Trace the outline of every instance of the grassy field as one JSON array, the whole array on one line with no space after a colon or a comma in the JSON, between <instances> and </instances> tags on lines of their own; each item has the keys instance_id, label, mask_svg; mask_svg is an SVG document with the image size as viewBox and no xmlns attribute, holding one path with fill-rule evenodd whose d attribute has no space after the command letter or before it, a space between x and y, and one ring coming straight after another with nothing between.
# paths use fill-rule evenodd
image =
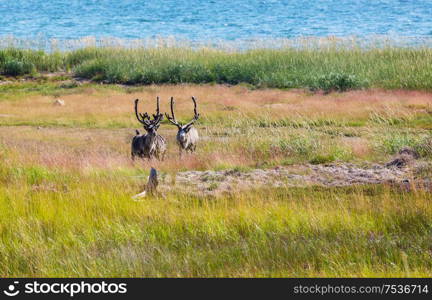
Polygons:
<instances>
[{"instance_id":1,"label":"grassy field","mask_svg":"<svg viewBox=\"0 0 432 300\"><path fill-rule=\"evenodd\" d=\"M376 89L325 94L297 90L253 89L240 85L232 87L217 85L155 85L135 87L86 83L78 86L52 80L43 83L30 81L0 85L0 276L67 276L72 277L93 276L338 276L432 276L432 195L428 191L414 188L409 191L388 185L338 187L258 188L243 192L235 191L211 195L190 194L179 191L167 191L164 198L146 198L136 203L130 197L142 191L150 165L155 167L164 175L186 170L238 170L313 163L346 163L365 164L386 162L405 145L419 150L421 161L431 162L432 94L418 91L388 91ZM169 142L168 158L162 162L130 161L130 140L138 125L133 114L133 99L144 99L142 110L153 111L157 94L162 98L161 111L168 111L169 96L176 96L178 118L184 120L192 117L191 94L198 98L198 109L202 116L197 125L202 138L197 153L179 160L174 140L176 130L164 120L159 131ZM425 167L418 176L431 177L432 167ZM57 98L65 100L65 106L52 105Z\"/></svg>"},{"instance_id":2,"label":"grassy field","mask_svg":"<svg viewBox=\"0 0 432 300\"><path fill-rule=\"evenodd\" d=\"M46 72L63 72L98 82L132 84L163 84L194 83L235 84L242 83L261 88L305 88L313 90L321 89L325 91L370 88L432 90L432 51L430 47L406 48L395 47L390 45L365 48L353 46L340 47L329 43L325 46L307 45L302 47L284 47L276 49L269 49L273 45L267 45L267 49L256 49L227 51L213 48L169 47L143 48L88 47L78 50L46 52L39 50L22 50L15 48L0 49L0 73L4 76L31 76L41 79L45 78L39 74Z\"/></svg>"}]
</instances>

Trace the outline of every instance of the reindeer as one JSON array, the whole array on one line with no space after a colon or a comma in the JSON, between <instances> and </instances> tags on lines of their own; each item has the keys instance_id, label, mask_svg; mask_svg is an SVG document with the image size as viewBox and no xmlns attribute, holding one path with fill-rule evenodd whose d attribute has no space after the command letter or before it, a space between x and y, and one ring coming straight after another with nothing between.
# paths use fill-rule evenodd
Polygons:
<instances>
[{"instance_id":1,"label":"reindeer","mask_svg":"<svg viewBox=\"0 0 432 300\"><path fill-rule=\"evenodd\" d=\"M181 157L183 150L187 152L194 152L196 149L197 143L199 139L197 128L193 127L194 122L198 120L199 116L197 112L197 108L196 99L192 96L192 100L194 104L194 118L188 123L184 125L176 121L174 110L174 99L175 98L171 97L171 117L166 113L167 119L174 125L178 127L176 139L179 146L180 154Z\"/></svg>"},{"instance_id":2,"label":"reindeer","mask_svg":"<svg viewBox=\"0 0 432 300\"><path fill-rule=\"evenodd\" d=\"M131 148L131 154L133 161L135 158L135 156L151 159L156 158L163 161L167 147L167 142L162 136L157 133L160 123L163 119L163 114L160 113L159 106L159 97L157 97L157 103L156 114L153 114L153 118L152 120L146 111L144 114L138 112L138 105L139 99L135 99L135 114L138 121L142 124L144 129L146 130L146 134L142 134L142 136L138 130L136 130L136 136L133 137Z\"/></svg>"}]
</instances>

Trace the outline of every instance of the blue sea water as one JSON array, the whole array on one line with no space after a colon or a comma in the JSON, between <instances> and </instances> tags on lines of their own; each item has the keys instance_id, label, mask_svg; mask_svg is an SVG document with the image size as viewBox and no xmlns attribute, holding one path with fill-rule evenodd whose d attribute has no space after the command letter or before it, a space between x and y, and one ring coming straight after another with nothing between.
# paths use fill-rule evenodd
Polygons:
<instances>
[{"instance_id":1,"label":"blue sea water","mask_svg":"<svg viewBox=\"0 0 432 300\"><path fill-rule=\"evenodd\" d=\"M122 0L0 0L0 36L10 35L20 38L31 38L37 36L60 39L75 39L87 36L99 37L116 37L126 39L136 39L173 36L194 41L250 39L261 38L292 38L304 36L355 36L362 37L374 35L386 35L424 37L432 36L432 1L428 0L253 0L152 0L143 1Z\"/></svg>"}]
</instances>

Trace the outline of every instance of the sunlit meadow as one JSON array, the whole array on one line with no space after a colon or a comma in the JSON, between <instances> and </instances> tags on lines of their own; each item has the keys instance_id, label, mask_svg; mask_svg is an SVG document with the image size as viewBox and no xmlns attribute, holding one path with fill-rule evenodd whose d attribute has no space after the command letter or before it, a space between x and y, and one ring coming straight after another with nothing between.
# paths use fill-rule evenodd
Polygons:
<instances>
[{"instance_id":1,"label":"sunlit meadow","mask_svg":"<svg viewBox=\"0 0 432 300\"><path fill-rule=\"evenodd\" d=\"M87 48L68 52L50 52L10 49L0 50L0 69L3 75L0 87L0 274L4 277L51 276L79 277L118 276L184 277L339 276L432 276L432 211L430 191L414 186L408 189L388 184L339 187L308 186L302 187L258 187L252 190L209 194L193 194L175 190L163 191L163 196L132 201L132 196L143 190L150 167L155 167L162 176L189 170L236 170L241 172L285 166L352 163L358 165L383 164L393 158L402 147L409 146L419 152L425 167L412 177L430 178L431 173L432 141L431 50L427 48L321 49L274 49L234 52L212 49L152 49ZM136 129L141 129L133 114L133 99L142 99L141 111L154 112L156 95L161 98L161 111L169 111L169 97L176 97L177 118L187 122L193 115L191 95L196 96L201 117L196 125L201 137L196 153L180 159L175 141L176 128L164 120L159 131L168 141L168 155L164 161L130 161L130 143ZM58 98L64 100L65 106L53 105Z\"/></svg>"}]
</instances>

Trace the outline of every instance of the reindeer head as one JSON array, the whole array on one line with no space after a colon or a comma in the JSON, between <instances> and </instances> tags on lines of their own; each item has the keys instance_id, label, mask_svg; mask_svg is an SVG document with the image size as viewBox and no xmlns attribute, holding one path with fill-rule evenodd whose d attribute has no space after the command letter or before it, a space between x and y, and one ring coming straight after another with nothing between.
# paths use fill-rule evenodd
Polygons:
<instances>
[{"instance_id":1,"label":"reindeer head","mask_svg":"<svg viewBox=\"0 0 432 300\"><path fill-rule=\"evenodd\" d=\"M195 121L197 121L199 117L199 113L197 113L197 108L196 99L192 96L192 100L194 104L194 117L191 121L184 125L176 121L175 115L174 112L174 99L175 98L171 97L171 106L170 104L171 110L171 115L170 117L167 113L165 114L168 120L173 124L178 127L178 136L181 142L184 142L186 139L186 135L192 127Z\"/></svg>"},{"instance_id":2,"label":"reindeer head","mask_svg":"<svg viewBox=\"0 0 432 300\"><path fill-rule=\"evenodd\" d=\"M135 99L135 113L137 120L141 123L148 134L156 134L156 132L160 125L160 123L163 119L163 114L160 113L159 104L159 97L157 97L157 101L156 114L152 114L153 118L152 120L146 111L144 114L138 112L138 105L139 99Z\"/></svg>"}]
</instances>

